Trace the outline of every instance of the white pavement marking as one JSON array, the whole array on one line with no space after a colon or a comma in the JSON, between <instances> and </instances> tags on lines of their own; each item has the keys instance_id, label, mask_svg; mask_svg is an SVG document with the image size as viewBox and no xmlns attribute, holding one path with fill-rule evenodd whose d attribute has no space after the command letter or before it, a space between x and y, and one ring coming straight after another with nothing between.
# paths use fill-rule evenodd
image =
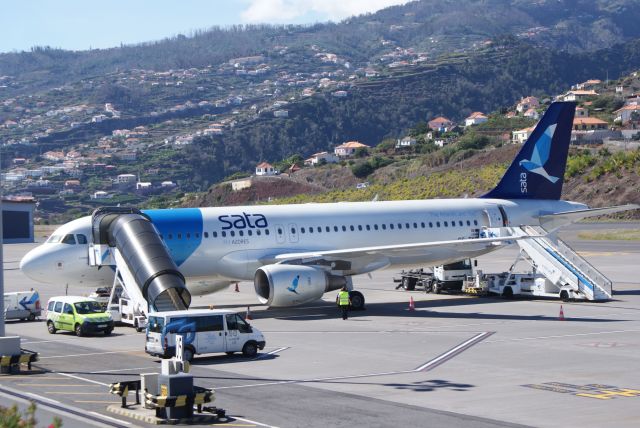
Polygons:
<instances>
[{"instance_id":1,"label":"white pavement marking","mask_svg":"<svg viewBox=\"0 0 640 428\"><path fill-rule=\"evenodd\" d=\"M61 372L54 372L54 373L76 379L87 382L104 386L109 386L109 384L96 381L78 376Z\"/></svg>"},{"instance_id":2,"label":"white pavement marking","mask_svg":"<svg viewBox=\"0 0 640 428\"><path fill-rule=\"evenodd\" d=\"M46 359L62 358L77 357L89 356L98 355L112 354L123 353L127 353L131 352L140 351L140 350L136 348L137 349L122 350L118 351L98 352L92 353L76 354L62 355L42 357L39 357L39 360Z\"/></svg>"},{"instance_id":3,"label":"white pavement marking","mask_svg":"<svg viewBox=\"0 0 640 428\"><path fill-rule=\"evenodd\" d=\"M488 337L495 332L482 332L468 340L455 347L426 363L416 368L415 371L423 371L439 365L460 353L487 337Z\"/></svg>"},{"instance_id":4,"label":"white pavement marking","mask_svg":"<svg viewBox=\"0 0 640 428\"><path fill-rule=\"evenodd\" d=\"M264 427L271 428L277 428L277 427L270 425L265 424L255 421L251 420L246 418L238 417L231 415L231 416L233 419L249 423ZM223 426L228 424L222 424Z\"/></svg>"},{"instance_id":5,"label":"white pavement marking","mask_svg":"<svg viewBox=\"0 0 640 428\"><path fill-rule=\"evenodd\" d=\"M536 337L513 338L509 339L501 339L485 341L485 343L492 343L505 342L516 341L537 340L552 339L563 338L576 337L587 336L600 335L613 334L633 332L640 332L640 329L634 329L630 330L619 330L599 332L585 333L580 333L561 335L540 336Z\"/></svg>"},{"instance_id":6,"label":"white pavement marking","mask_svg":"<svg viewBox=\"0 0 640 428\"><path fill-rule=\"evenodd\" d=\"M127 425L131 425L131 423L118 419L108 416L92 411L89 412L89 413L105 419L113 421L117 423Z\"/></svg>"},{"instance_id":7,"label":"white pavement marking","mask_svg":"<svg viewBox=\"0 0 640 428\"><path fill-rule=\"evenodd\" d=\"M253 358L254 361L257 360L261 359L269 355L273 355L290 348L291 347L281 347L266 353L258 355L257 357Z\"/></svg>"},{"instance_id":8,"label":"white pavement marking","mask_svg":"<svg viewBox=\"0 0 640 428\"><path fill-rule=\"evenodd\" d=\"M478 343L487 337L491 336L495 332L483 332L476 335L441 355L415 369L409 370L383 372L343 376L294 380L288 380L231 386L214 388L217 390L246 388L250 387L267 386L301 383L327 382L339 380L373 377L406 374L420 372L437 366L445 362L474 345Z\"/></svg>"},{"instance_id":9,"label":"white pavement marking","mask_svg":"<svg viewBox=\"0 0 640 428\"><path fill-rule=\"evenodd\" d=\"M37 394L29 392L26 392L25 395L31 396L31 397L49 402L55 403L57 404L61 404L61 402L56 400L51 399L47 397L41 396Z\"/></svg>"},{"instance_id":10,"label":"white pavement marking","mask_svg":"<svg viewBox=\"0 0 640 428\"><path fill-rule=\"evenodd\" d=\"M139 370L152 369L156 369L159 367L157 366L150 366L148 367L128 368L116 369L97 371L93 371L88 373L91 374L98 374L115 372L126 371Z\"/></svg>"}]
</instances>

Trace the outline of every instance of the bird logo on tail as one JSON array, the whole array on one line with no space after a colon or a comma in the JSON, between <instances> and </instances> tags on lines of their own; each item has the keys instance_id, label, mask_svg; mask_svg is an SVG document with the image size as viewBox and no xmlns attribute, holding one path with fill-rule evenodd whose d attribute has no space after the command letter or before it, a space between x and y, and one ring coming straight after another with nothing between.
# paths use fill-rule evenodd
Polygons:
<instances>
[{"instance_id":1,"label":"bird logo on tail","mask_svg":"<svg viewBox=\"0 0 640 428\"><path fill-rule=\"evenodd\" d=\"M551 124L545 131L535 144L533 151L531 155L531 159L524 159L519 162L520 166L531 172L542 176L552 183L556 183L559 179L559 177L551 176L548 174L544 167L549 158L552 140L557 124Z\"/></svg>"}]
</instances>

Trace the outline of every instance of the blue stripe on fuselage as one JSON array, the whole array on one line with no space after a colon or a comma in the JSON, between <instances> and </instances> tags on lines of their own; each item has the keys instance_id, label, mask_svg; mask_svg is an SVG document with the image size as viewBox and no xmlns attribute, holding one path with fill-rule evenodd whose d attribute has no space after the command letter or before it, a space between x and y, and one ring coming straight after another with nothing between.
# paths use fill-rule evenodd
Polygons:
<instances>
[{"instance_id":1,"label":"blue stripe on fuselage","mask_svg":"<svg viewBox=\"0 0 640 428\"><path fill-rule=\"evenodd\" d=\"M176 265L180 266L193 254L200 244L202 240L203 226L203 219L201 210L197 208L185 208L181 209L171 209L143 210L144 213L149 216L152 222L162 236Z\"/></svg>"}]
</instances>

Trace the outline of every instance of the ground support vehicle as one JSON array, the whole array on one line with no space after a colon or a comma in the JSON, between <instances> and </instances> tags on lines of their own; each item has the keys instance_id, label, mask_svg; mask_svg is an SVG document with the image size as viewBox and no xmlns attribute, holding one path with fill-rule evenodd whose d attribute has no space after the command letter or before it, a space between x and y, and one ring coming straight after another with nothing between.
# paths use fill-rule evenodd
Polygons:
<instances>
[{"instance_id":1,"label":"ground support vehicle","mask_svg":"<svg viewBox=\"0 0 640 428\"><path fill-rule=\"evenodd\" d=\"M32 321L41 315L41 307L39 295L37 291L32 290L27 291L4 293L4 316L5 320L19 319Z\"/></svg>"},{"instance_id":2,"label":"ground support vehicle","mask_svg":"<svg viewBox=\"0 0 640 428\"><path fill-rule=\"evenodd\" d=\"M394 278L394 282L400 284L395 288L402 288L411 291L420 286L427 293L431 292L440 293L443 291L461 291L463 283L467 277L473 275L473 265L470 259L466 259L458 262L432 267L433 272L425 272L423 268L403 271L399 274L399 278Z\"/></svg>"},{"instance_id":3,"label":"ground support vehicle","mask_svg":"<svg viewBox=\"0 0 640 428\"><path fill-rule=\"evenodd\" d=\"M53 334L60 330L64 330L73 332L78 336L83 336L89 334L102 332L106 335L110 335L114 327L114 322L110 314L104 310L98 302L91 298L80 296L57 296L51 298L47 305L46 323L49 333Z\"/></svg>"},{"instance_id":4,"label":"ground support vehicle","mask_svg":"<svg viewBox=\"0 0 640 428\"><path fill-rule=\"evenodd\" d=\"M190 361L197 354L219 353L224 352L230 355L236 352L240 352L247 357L255 357L259 349L264 349L266 343L263 334L256 328L248 324L240 315L228 310L187 310L150 313L146 336L145 351L151 355L169 358L175 355L176 341L176 335L183 335L184 359Z\"/></svg>"}]
</instances>

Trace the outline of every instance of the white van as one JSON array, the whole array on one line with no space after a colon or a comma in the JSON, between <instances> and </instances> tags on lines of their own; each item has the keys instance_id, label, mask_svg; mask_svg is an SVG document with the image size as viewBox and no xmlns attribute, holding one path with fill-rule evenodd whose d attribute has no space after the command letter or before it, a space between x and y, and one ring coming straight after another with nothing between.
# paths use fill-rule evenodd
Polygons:
<instances>
[{"instance_id":1,"label":"white van","mask_svg":"<svg viewBox=\"0 0 640 428\"><path fill-rule=\"evenodd\" d=\"M145 351L149 354L165 358L169 358L175 355L175 334L181 334L184 338L184 359L190 362L195 354L216 353L225 352L230 355L236 352L242 352L244 356L254 357L258 351L264 349L266 343L263 334L257 329L251 326L237 313L227 310L214 310L201 309L197 310L159 312L149 313L146 337Z\"/></svg>"},{"instance_id":2,"label":"white van","mask_svg":"<svg viewBox=\"0 0 640 428\"><path fill-rule=\"evenodd\" d=\"M15 319L19 319L32 321L36 319L36 317L41 315L41 311L40 300L38 292L33 290L29 291L15 292L4 293L4 317L6 320Z\"/></svg>"}]
</instances>

